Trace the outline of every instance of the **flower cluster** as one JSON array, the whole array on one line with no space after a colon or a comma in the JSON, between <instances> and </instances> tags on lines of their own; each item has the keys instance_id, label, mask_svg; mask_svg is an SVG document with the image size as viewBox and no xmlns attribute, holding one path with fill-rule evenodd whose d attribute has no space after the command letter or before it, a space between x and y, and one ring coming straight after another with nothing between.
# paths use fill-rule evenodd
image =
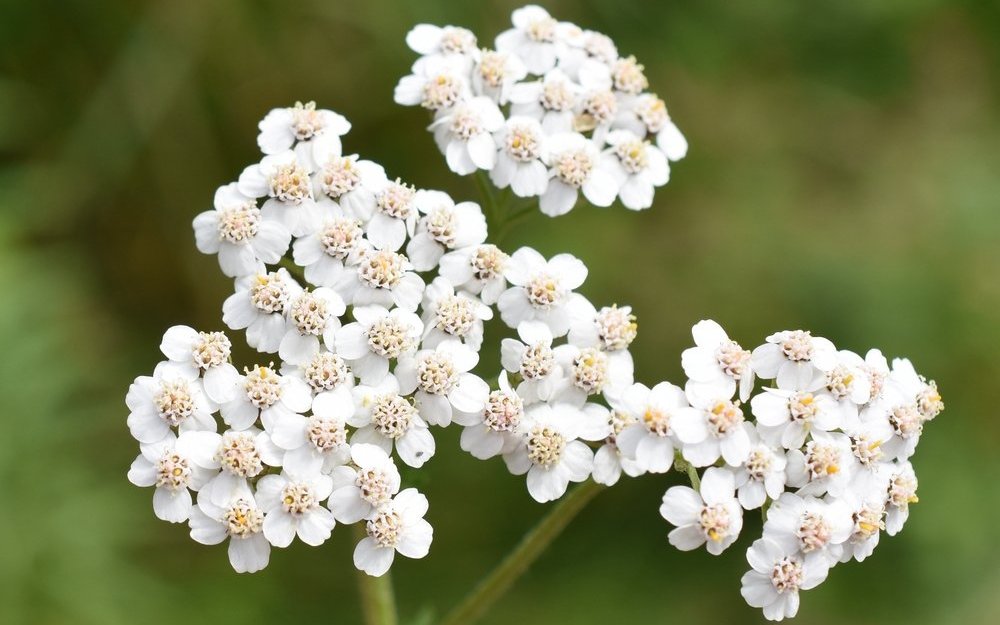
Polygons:
<instances>
[{"instance_id":1,"label":"flower cluster","mask_svg":"<svg viewBox=\"0 0 1000 625\"><path fill-rule=\"evenodd\" d=\"M848 350L837 350L831 342L801 330L778 332L751 352L743 349L714 321L701 321L692 328L696 346L683 352L682 363L688 381L683 389L664 382L650 390L637 384L625 395L624 411L633 422L618 434L619 454L640 471L666 470L675 457L692 470L706 468L693 485L668 488L659 512L676 528L669 535L670 543L684 551L703 546L715 556L735 542L741 530L743 510L764 509L763 535L746 551L751 570L743 576L742 595L751 606L763 608L765 617L773 621L796 615L800 591L818 586L836 563L865 559L874 551L882 531L893 536L903 528L910 504L916 502L917 481L910 460L925 424L944 408L937 386L918 375L908 360L898 359L889 364L879 350L870 350L864 358ZM755 378L772 381L752 398ZM750 416L743 413L748 399Z\"/></svg>"},{"instance_id":2,"label":"flower cluster","mask_svg":"<svg viewBox=\"0 0 1000 625\"><path fill-rule=\"evenodd\" d=\"M451 170L463 176L484 169L498 188L510 188L517 197L539 197L540 210L551 217L565 214L575 206L581 193L592 204L606 208L618 198L626 208L638 210L651 207L655 188L668 183L671 162L685 157L688 143L669 116L663 100L647 90L649 84L642 65L632 56L621 56L614 42L606 35L557 20L539 6L529 5L513 11L512 28L498 35L492 49L481 48L471 30L453 26L418 25L409 32L405 42L421 56L394 90L396 103L422 107L434 113L430 129Z\"/></svg>"}]
</instances>

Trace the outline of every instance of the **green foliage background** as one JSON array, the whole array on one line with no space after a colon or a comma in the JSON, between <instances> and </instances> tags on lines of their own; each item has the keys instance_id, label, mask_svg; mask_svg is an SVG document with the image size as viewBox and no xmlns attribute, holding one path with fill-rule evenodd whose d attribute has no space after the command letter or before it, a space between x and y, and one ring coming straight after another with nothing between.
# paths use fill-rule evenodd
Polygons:
<instances>
[{"instance_id":1,"label":"green foliage background","mask_svg":"<svg viewBox=\"0 0 1000 625\"><path fill-rule=\"evenodd\" d=\"M948 410L929 426L915 460L922 498L903 534L885 542L867 563L839 566L820 589L804 594L800 623L990 624L1000 622L998 386L1000 375L1000 4L970 0L853 0L798 2L592 0L549 2L555 15L611 34L623 52L636 54L693 146L650 212L582 208L559 220L537 217L506 242L577 254L592 268L584 292L598 302L632 303L641 323L634 350L641 381L680 378L679 356L695 320L712 316L747 346L776 329L807 327L847 348L907 355L942 388ZM176 322L216 329L230 284L194 246L189 220L209 207L213 191L256 158L255 123L270 108L309 99L346 114L355 125L345 144L413 183L475 200L472 181L450 175L425 130L424 112L392 104L392 87L413 60L402 38L415 22L467 24L486 42L506 25L512 2L366 2L8 0L0 4L0 344L4 350L0 380L0 623L14 625L305 622L353 623L359 619L347 532L340 529L324 548L277 551L264 574L233 575L222 548L203 548L152 515L149 491L129 486L124 473L137 450L125 427L124 393L131 379L154 366L161 332ZM603 493L484 622L489 623L713 623L761 621L738 595L746 539L720 558L672 550L657 511L660 494L676 477L647 476ZM404 615L442 613L544 512L498 461L479 463L458 450L456 429L440 434L438 455L417 478L430 497L436 544L427 560L400 562L394 570Z\"/></svg>"}]
</instances>

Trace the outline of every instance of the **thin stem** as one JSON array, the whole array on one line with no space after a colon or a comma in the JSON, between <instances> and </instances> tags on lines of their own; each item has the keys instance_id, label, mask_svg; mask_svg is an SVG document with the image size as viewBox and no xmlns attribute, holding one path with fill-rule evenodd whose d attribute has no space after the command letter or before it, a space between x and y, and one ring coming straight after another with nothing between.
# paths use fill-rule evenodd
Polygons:
<instances>
[{"instance_id":1,"label":"thin stem","mask_svg":"<svg viewBox=\"0 0 1000 625\"><path fill-rule=\"evenodd\" d=\"M365 625L397 625L398 623L391 573L387 572L379 577L371 577L361 570L357 571L359 591L363 616ZM352 526L354 533L358 539L365 538L364 523L357 523Z\"/></svg>"},{"instance_id":2,"label":"thin stem","mask_svg":"<svg viewBox=\"0 0 1000 625\"><path fill-rule=\"evenodd\" d=\"M533 529L525 535L519 545L500 562L456 608L441 621L441 625L469 625L478 619L502 596L588 503L604 487L590 480L576 487L550 510Z\"/></svg>"}]
</instances>

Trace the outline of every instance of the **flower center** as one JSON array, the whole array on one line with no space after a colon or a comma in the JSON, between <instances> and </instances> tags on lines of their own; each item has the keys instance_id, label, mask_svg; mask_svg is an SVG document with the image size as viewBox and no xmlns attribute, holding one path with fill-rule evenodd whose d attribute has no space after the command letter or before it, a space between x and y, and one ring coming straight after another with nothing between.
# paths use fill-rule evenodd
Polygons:
<instances>
[{"instance_id":1,"label":"flower center","mask_svg":"<svg viewBox=\"0 0 1000 625\"><path fill-rule=\"evenodd\" d=\"M316 392L329 391L347 381L351 375L351 371L345 360L338 355L330 352L318 352L304 369L304 376L306 381Z\"/></svg>"},{"instance_id":2,"label":"flower center","mask_svg":"<svg viewBox=\"0 0 1000 625\"><path fill-rule=\"evenodd\" d=\"M805 453L805 463L806 467L809 472L810 480L816 480L837 474L840 470L840 451L835 445L823 444L811 440L806 446Z\"/></svg>"},{"instance_id":3,"label":"flower center","mask_svg":"<svg viewBox=\"0 0 1000 625\"><path fill-rule=\"evenodd\" d=\"M251 201L243 205L225 209L219 212L218 230L220 239L233 244L238 244L253 238L257 234L261 215L260 211Z\"/></svg>"},{"instance_id":4,"label":"flower center","mask_svg":"<svg viewBox=\"0 0 1000 625\"><path fill-rule=\"evenodd\" d=\"M903 438L909 438L921 435L923 424L923 419L915 402L906 404L895 406L889 414L889 421L893 428L896 434Z\"/></svg>"},{"instance_id":5,"label":"flower center","mask_svg":"<svg viewBox=\"0 0 1000 625\"><path fill-rule=\"evenodd\" d=\"M388 438L397 439L407 433L413 419L417 414L417 409L405 398L397 394L380 395L375 398L372 409L372 424L378 433Z\"/></svg>"},{"instance_id":6,"label":"flower center","mask_svg":"<svg viewBox=\"0 0 1000 625\"><path fill-rule=\"evenodd\" d=\"M721 400L715 402L707 412L707 420L713 434L717 437L722 437L734 429L740 427L744 420L744 416L742 411L738 404L727 400Z\"/></svg>"},{"instance_id":7,"label":"flower center","mask_svg":"<svg viewBox=\"0 0 1000 625\"><path fill-rule=\"evenodd\" d=\"M256 365L253 370L246 371L244 386L245 391L250 402L259 409L265 409L275 404L281 399L282 393L279 377L271 367Z\"/></svg>"},{"instance_id":8,"label":"flower center","mask_svg":"<svg viewBox=\"0 0 1000 625\"><path fill-rule=\"evenodd\" d=\"M609 64L617 58L618 52L616 47L612 39L606 35L595 32L589 32L586 36L583 46L587 54Z\"/></svg>"},{"instance_id":9,"label":"flower center","mask_svg":"<svg viewBox=\"0 0 1000 625\"><path fill-rule=\"evenodd\" d=\"M882 458L884 454L881 449L883 441L877 440L872 441L867 435L861 434L851 438L852 452L862 465L869 467L876 465Z\"/></svg>"},{"instance_id":10,"label":"flower center","mask_svg":"<svg viewBox=\"0 0 1000 625\"><path fill-rule=\"evenodd\" d=\"M478 69L479 74L484 83L493 88L497 88L501 86L506 75L507 56L505 54L489 50L483 50Z\"/></svg>"},{"instance_id":11,"label":"flower center","mask_svg":"<svg viewBox=\"0 0 1000 625\"><path fill-rule=\"evenodd\" d=\"M389 501L391 495L390 490L389 478L384 472L376 470L371 469L367 470L359 470L356 480L356 484L360 491L361 498L372 506L377 506Z\"/></svg>"},{"instance_id":12,"label":"flower center","mask_svg":"<svg viewBox=\"0 0 1000 625\"><path fill-rule=\"evenodd\" d=\"M249 292L250 300L253 306L263 313L282 313L288 304L289 292L286 284L280 274L274 272L270 273L257 275L250 287Z\"/></svg>"},{"instance_id":13,"label":"flower center","mask_svg":"<svg viewBox=\"0 0 1000 625\"><path fill-rule=\"evenodd\" d=\"M520 422L524 412L522 398L515 394L498 390L490 393L484 412L484 425L492 431L503 432L509 432L514 430Z\"/></svg>"},{"instance_id":14,"label":"flower center","mask_svg":"<svg viewBox=\"0 0 1000 625\"><path fill-rule=\"evenodd\" d=\"M618 351L627 349L637 336L637 324L635 315L631 314L630 309L626 308L619 308L615 305L609 307L604 307L599 311L595 320L599 337L605 349L612 351Z\"/></svg>"},{"instance_id":15,"label":"flower center","mask_svg":"<svg viewBox=\"0 0 1000 625\"><path fill-rule=\"evenodd\" d=\"M423 87L423 96L421 104L424 108L435 111L448 108L457 103L461 95L461 84L459 79L448 73L441 73L426 82Z\"/></svg>"},{"instance_id":16,"label":"flower center","mask_svg":"<svg viewBox=\"0 0 1000 625\"><path fill-rule=\"evenodd\" d=\"M195 344L192 355L196 365L203 370L218 366L228 361L231 353L231 342L223 332L200 332L198 340Z\"/></svg>"},{"instance_id":17,"label":"flower center","mask_svg":"<svg viewBox=\"0 0 1000 625\"><path fill-rule=\"evenodd\" d=\"M575 103L575 98L573 93L568 84L562 80L554 80L544 82L539 98L539 102L543 108L549 111L561 112L571 110Z\"/></svg>"},{"instance_id":18,"label":"flower center","mask_svg":"<svg viewBox=\"0 0 1000 625\"><path fill-rule=\"evenodd\" d=\"M372 324L367 333L369 346L374 353L387 358L396 358L405 351L409 351L414 345L412 340L403 324L393 317L385 317Z\"/></svg>"},{"instance_id":19,"label":"flower center","mask_svg":"<svg viewBox=\"0 0 1000 625\"><path fill-rule=\"evenodd\" d=\"M358 242L363 238L363 230L360 222L354 219L343 217L338 217L326 223L321 235L320 241L326 254L334 258L344 260L357 248Z\"/></svg>"},{"instance_id":20,"label":"flower center","mask_svg":"<svg viewBox=\"0 0 1000 625\"><path fill-rule=\"evenodd\" d=\"M742 349L740 345L734 341L730 340L720 344L716 352L716 359L719 366L725 374L735 379L740 379L743 375L749 365L751 356L751 352Z\"/></svg>"},{"instance_id":21,"label":"flower center","mask_svg":"<svg viewBox=\"0 0 1000 625\"><path fill-rule=\"evenodd\" d=\"M470 260L475 278L481 281L487 281L503 274L504 269L508 256L493 244L487 244L477 248L475 252L471 255Z\"/></svg>"},{"instance_id":22,"label":"flower center","mask_svg":"<svg viewBox=\"0 0 1000 625\"><path fill-rule=\"evenodd\" d=\"M298 204L310 196L310 179L307 171L297 163L279 165L269 178L269 184L270 196L282 202Z\"/></svg>"},{"instance_id":23,"label":"flower center","mask_svg":"<svg viewBox=\"0 0 1000 625\"><path fill-rule=\"evenodd\" d=\"M326 452L346 444L346 433L344 425L338 420L315 416L310 417L307 423L307 437L311 444L320 452Z\"/></svg>"},{"instance_id":24,"label":"flower center","mask_svg":"<svg viewBox=\"0 0 1000 625\"><path fill-rule=\"evenodd\" d=\"M464 336L470 332L474 326L476 318L471 299L457 295L449 295L440 299L435 310L436 327L447 334L460 337Z\"/></svg>"},{"instance_id":25,"label":"flower center","mask_svg":"<svg viewBox=\"0 0 1000 625\"><path fill-rule=\"evenodd\" d=\"M872 400L880 396L886 378L886 374L866 364L864 370L871 382L871 394L870 396Z\"/></svg>"},{"instance_id":26,"label":"flower center","mask_svg":"<svg viewBox=\"0 0 1000 625\"><path fill-rule=\"evenodd\" d=\"M559 303L562 298L563 293L559 286L558 280L546 274L542 273L533 277L525 287L529 301L535 308L546 310L550 309Z\"/></svg>"},{"instance_id":27,"label":"flower center","mask_svg":"<svg viewBox=\"0 0 1000 625\"><path fill-rule=\"evenodd\" d=\"M251 434L244 432L229 432L224 437L218 453L221 466L235 476L248 478L255 477L263 471L263 463Z\"/></svg>"},{"instance_id":28,"label":"flower center","mask_svg":"<svg viewBox=\"0 0 1000 625\"><path fill-rule=\"evenodd\" d=\"M792 421L808 423L812 421L818 413L819 407L812 393L804 392L798 392L789 397L789 410Z\"/></svg>"},{"instance_id":29,"label":"flower center","mask_svg":"<svg viewBox=\"0 0 1000 625\"><path fill-rule=\"evenodd\" d=\"M557 23L555 19L547 16L532 21L526 28L526 33L529 38L536 42L551 42L555 40Z\"/></svg>"},{"instance_id":30,"label":"flower center","mask_svg":"<svg viewBox=\"0 0 1000 625\"><path fill-rule=\"evenodd\" d=\"M371 288L392 289L399 283L406 271L407 259L404 255L390 250L378 250L367 254L358 267L358 274L363 284Z\"/></svg>"},{"instance_id":31,"label":"flower center","mask_svg":"<svg viewBox=\"0 0 1000 625\"><path fill-rule=\"evenodd\" d=\"M381 548L390 548L395 547L399 539L399 535L402 528L402 521L398 514L392 511L383 510L378 512L374 517L366 522L366 532Z\"/></svg>"},{"instance_id":32,"label":"flower center","mask_svg":"<svg viewBox=\"0 0 1000 625\"><path fill-rule=\"evenodd\" d=\"M916 402L918 410L921 416L925 421L930 420L937 416L944 408L944 404L935 382L932 381L924 386L918 394L916 398Z\"/></svg>"},{"instance_id":33,"label":"flower center","mask_svg":"<svg viewBox=\"0 0 1000 625\"><path fill-rule=\"evenodd\" d=\"M461 106L456 109L452 116L449 128L452 133L463 141L467 141L480 134L484 131L481 118L470 106Z\"/></svg>"},{"instance_id":34,"label":"flower center","mask_svg":"<svg viewBox=\"0 0 1000 625\"><path fill-rule=\"evenodd\" d=\"M156 470L157 478L156 483L157 487L164 487L171 491L176 491L185 488L190 484L192 473L188 460L173 451L167 451L158 461L156 465Z\"/></svg>"},{"instance_id":35,"label":"flower center","mask_svg":"<svg viewBox=\"0 0 1000 625\"><path fill-rule=\"evenodd\" d=\"M613 92L609 90L591 92L584 97L582 111L574 120L575 129L580 132L592 130L598 126L609 124L615 118L618 108L618 103Z\"/></svg>"},{"instance_id":36,"label":"flower center","mask_svg":"<svg viewBox=\"0 0 1000 625\"><path fill-rule=\"evenodd\" d=\"M432 238L446 247L450 248L454 246L456 225L457 219L454 211L451 207L445 206L436 206L425 216L424 221L425 227Z\"/></svg>"},{"instance_id":37,"label":"flower center","mask_svg":"<svg viewBox=\"0 0 1000 625\"><path fill-rule=\"evenodd\" d=\"M195 409L195 405L187 380L169 380L161 382L160 388L153 398L154 403L161 418L171 426L178 426L192 415Z\"/></svg>"},{"instance_id":38,"label":"flower center","mask_svg":"<svg viewBox=\"0 0 1000 625\"><path fill-rule=\"evenodd\" d=\"M663 100L651 94L646 96L642 96L634 109L637 116L644 124L649 132L654 134L661 131L670 118Z\"/></svg>"},{"instance_id":39,"label":"flower center","mask_svg":"<svg viewBox=\"0 0 1000 625\"><path fill-rule=\"evenodd\" d=\"M474 50L477 42L475 35L470 31L464 28L456 27L446 27L443 32L441 40L439 45L442 51L448 53L466 53Z\"/></svg>"},{"instance_id":40,"label":"flower center","mask_svg":"<svg viewBox=\"0 0 1000 625\"><path fill-rule=\"evenodd\" d=\"M843 365L839 365L827 373L827 382L826 387L833 396L839 400L849 397L855 379L853 374L850 369Z\"/></svg>"},{"instance_id":41,"label":"flower center","mask_svg":"<svg viewBox=\"0 0 1000 625\"><path fill-rule=\"evenodd\" d=\"M329 307L326 301L319 298L309 291L302 293L293 303L290 310L290 316L299 334L317 336L325 332L330 315Z\"/></svg>"},{"instance_id":42,"label":"flower center","mask_svg":"<svg viewBox=\"0 0 1000 625\"><path fill-rule=\"evenodd\" d=\"M317 111L315 102L311 101L305 104L297 101L294 107L289 109L292 115L292 128L298 140L301 141L307 140L320 133L325 127L323 116Z\"/></svg>"},{"instance_id":43,"label":"flower center","mask_svg":"<svg viewBox=\"0 0 1000 625\"><path fill-rule=\"evenodd\" d=\"M710 506L704 506L699 516L699 521L701 529L707 539L717 543L728 536L730 523L730 515L728 510L722 505L717 504Z\"/></svg>"},{"instance_id":44,"label":"flower center","mask_svg":"<svg viewBox=\"0 0 1000 625\"><path fill-rule=\"evenodd\" d=\"M283 509L289 514L295 516L299 516L318 506L318 502L311 488L306 483L289 483L282 491L281 501Z\"/></svg>"},{"instance_id":45,"label":"flower center","mask_svg":"<svg viewBox=\"0 0 1000 625\"><path fill-rule=\"evenodd\" d=\"M813 347L811 334L807 331L797 330L786 333L780 344L781 350L788 359L794 362L808 361L812 358L813 352Z\"/></svg>"},{"instance_id":46,"label":"flower center","mask_svg":"<svg viewBox=\"0 0 1000 625\"><path fill-rule=\"evenodd\" d=\"M746 462L746 469L750 478L756 481L764 481L771 469L773 455L767 448L760 447L752 450Z\"/></svg>"},{"instance_id":47,"label":"flower center","mask_svg":"<svg viewBox=\"0 0 1000 625\"><path fill-rule=\"evenodd\" d=\"M555 363L553 350L549 346L539 343L525 348L520 367L520 373L524 379L531 380L542 378L548 375L552 372Z\"/></svg>"},{"instance_id":48,"label":"flower center","mask_svg":"<svg viewBox=\"0 0 1000 625\"><path fill-rule=\"evenodd\" d=\"M538 158L541 153L541 148L540 139L534 127L524 124L513 124L507 133L505 146L508 153L514 160L522 162L529 162Z\"/></svg>"},{"instance_id":49,"label":"flower center","mask_svg":"<svg viewBox=\"0 0 1000 625\"><path fill-rule=\"evenodd\" d=\"M428 393L438 395L447 395L454 387L457 382L457 376L451 356L438 352L431 352L423 357L419 362L417 371L419 384L422 390Z\"/></svg>"},{"instance_id":50,"label":"flower center","mask_svg":"<svg viewBox=\"0 0 1000 625\"><path fill-rule=\"evenodd\" d=\"M918 502L919 500L916 494L918 483L916 477L912 473L902 472L894 475L890 483L888 497L889 503L895 507L903 509L907 508L909 504Z\"/></svg>"},{"instance_id":51,"label":"flower center","mask_svg":"<svg viewBox=\"0 0 1000 625\"><path fill-rule=\"evenodd\" d=\"M596 348L583 348L573 362L572 373L574 384L579 388L591 395L601 391L606 381L607 373L607 355Z\"/></svg>"},{"instance_id":52,"label":"flower center","mask_svg":"<svg viewBox=\"0 0 1000 625\"><path fill-rule=\"evenodd\" d=\"M828 523L824 520L822 516L812 512L807 512L802 515L799 526L796 530L795 535L799 538L801 550L806 553L821 549L829 542L831 535L831 531Z\"/></svg>"},{"instance_id":53,"label":"flower center","mask_svg":"<svg viewBox=\"0 0 1000 625\"><path fill-rule=\"evenodd\" d=\"M398 179L391 183L377 195L376 201L378 210L388 216L396 219L405 220L409 218L413 211L412 202L416 192L415 187L405 184Z\"/></svg>"},{"instance_id":54,"label":"flower center","mask_svg":"<svg viewBox=\"0 0 1000 625\"><path fill-rule=\"evenodd\" d=\"M660 437L664 437L670 434L670 430L671 414L656 407L648 406L642 416L643 423L649 432Z\"/></svg>"},{"instance_id":55,"label":"flower center","mask_svg":"<svg viewBox=\"0 0 1000 625\"><path fill-rule=\"evenodd\" d=\"M356 188L361 183L361 173L356 166L355 157L345 156L331 156L322 168L320 175L320 186L322 191L331 198L335 200Z\"/></svg>"},{"instance_id":56,"label":"flower center","mask_svg":"<svg viewBox=\"0 0 1000 625\"><path fill-rule=\"evenodd\" d=\"M258 508L252 507L249 502L243 499L239 499L223 513L222 521L225 525L226 532L230 537L238 539L245 539L261 532L264 516Z\"/></svg>"},{"instance_id":57,"label":"flower center","mask_svg":"<svg viewBox=\"0 0 1000 625\"><path fill-rule=\"evenodd\" d=\"M649 83L644 73L644 66L638 63L633 55L615 62L612 68L612 76L615 88L628 94L637 95L647 88Z\"/></svg>"},{"instance_id":58,"label":"flower center","mask_svg":"<svg viewBox=\"0 0 1000 625\"><path fill-rule=\"evenodd\" d=\"M585 149L565 151L556 157L555 164L556 175L564 183L575 188L581 187L589 177L594 165L593 160Z\"/></svg>"},{"instance_id":59,"label":"flower center","mask_svg":"<svg viewBox=\"0 0 1000 625\"><path fill-rule=\"evenodd\" d=\"M551 428L542 426L537 426L531 430L527 442L528 455L531 463L548 469L560 461L566 443L564 436Z\"/></svg>"},{"instance_id":60,"label":"flower center","mask_svg":"<svg viewBox=\"0 0 1000 625\"><path fill-rule=\"evenodd\" d=\"M852 542L862 542L876 535L882 529L884 529L884 520L883 522L884 509L866 506L853 514L854 528L851 538Z\"/></svg>"},{"instance_id":61,"label":"flower center","mask_svg":"<svg viewBox=\"0 0 1000 625\"><path fill-rule=\"evenodd\" d=\"M621 164L626 171L631 174L638 174L648 166L647 143L637 139L633 139L621 143L615 146L615 152Z\"/></svg>"},{"instance_id":62,"label":"flower center","mask_svg":"<svg viewBox=\"0 0 1000 625\"><path fill-rule=\"evenodd\" d=\"M786 556L774 565L771 575L771 582L774 587L779 593L790 592L797 592L803 580L804 575L802 563L790 557Z\"/></svg>"}]
</instances>

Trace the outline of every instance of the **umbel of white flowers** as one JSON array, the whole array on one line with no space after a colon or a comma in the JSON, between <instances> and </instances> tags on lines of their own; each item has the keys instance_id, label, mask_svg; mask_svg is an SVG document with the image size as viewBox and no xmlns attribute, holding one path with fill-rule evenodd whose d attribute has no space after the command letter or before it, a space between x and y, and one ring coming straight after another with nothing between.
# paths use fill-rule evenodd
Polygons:
<instances>
[{"instance_id":1,"label":"umbel of white flowers","mask_svg":"<svg viewBox=\"0 0 1000 625\"><path fill-rule=\"evenodd\" d=\"M588 274L583 262L566 253L547 259L529 247L507 254L490 243L481 207L389 178L380 165L342 152L341 137L351 128L346 118L308 103L271 111L259 124L262 159L216 192L214 208L194 218L196 243L234 282L234 292L222 306L222 321L266 357L241 372L233 366L228 335L178 325L167 330L160 347L164 360L127 390L128 428L141 449L127 476L138 486L154 487L153 513L168 522L189 524L191 538L205 544L227 543L233 569L251 573L267 566L271 546L321 545L339 524L364 523L365 536L355 547L354 564L370 575L384 575L396 554L421 559L433 542L426 497L402 484L396 461L418 469L436 454L433 429L462 426L461 448L480 459L501 457L513 475L526 475L528 493L540 503L562 498L570 482L616 483L620 477L669 472L677 458L702 471L699 489L675 485L665 493L659 513L676 528L668 536L676 548L719 554L737 540L744 510L766 508L763 534L748 548L742 594L771 620L795 615L800 591L821 583L833 565L870 556L881 534L901 531L918 486L910 461L924 426L944 408L935 384L918 375L908 360L889 361L876 349L862 357L802 330L778 332L752 351L745 350L711 320L693 327L694 346L683 353L684 385L635 383L629 347L637 335L636 319L628 305L597 307L576 292ZM475 101L498 103L504 90L545 89L557 67L569 87L606 68L616 91L607 91L622 108L646 85L633 59L620 60L607 37L555 21L535 6L514 11L515 28L498 37L496 53L479 51L470 32L455 27L416 26L407 40L426 56L420 64L463 68L461 98L435 108L440 120ZM488 381L476 375L485 322L497 314L510 331ZM579 130L579 100L563 117L537 106L520 111L541 126L565 123ZM491 89L483 66L488 59L519 69ZM607 139L619 117L591 131ZM526 71L546 77L543 83L519 83ZM658 138L669 149L680 134Z\"/></svg>"}]
</instances>

